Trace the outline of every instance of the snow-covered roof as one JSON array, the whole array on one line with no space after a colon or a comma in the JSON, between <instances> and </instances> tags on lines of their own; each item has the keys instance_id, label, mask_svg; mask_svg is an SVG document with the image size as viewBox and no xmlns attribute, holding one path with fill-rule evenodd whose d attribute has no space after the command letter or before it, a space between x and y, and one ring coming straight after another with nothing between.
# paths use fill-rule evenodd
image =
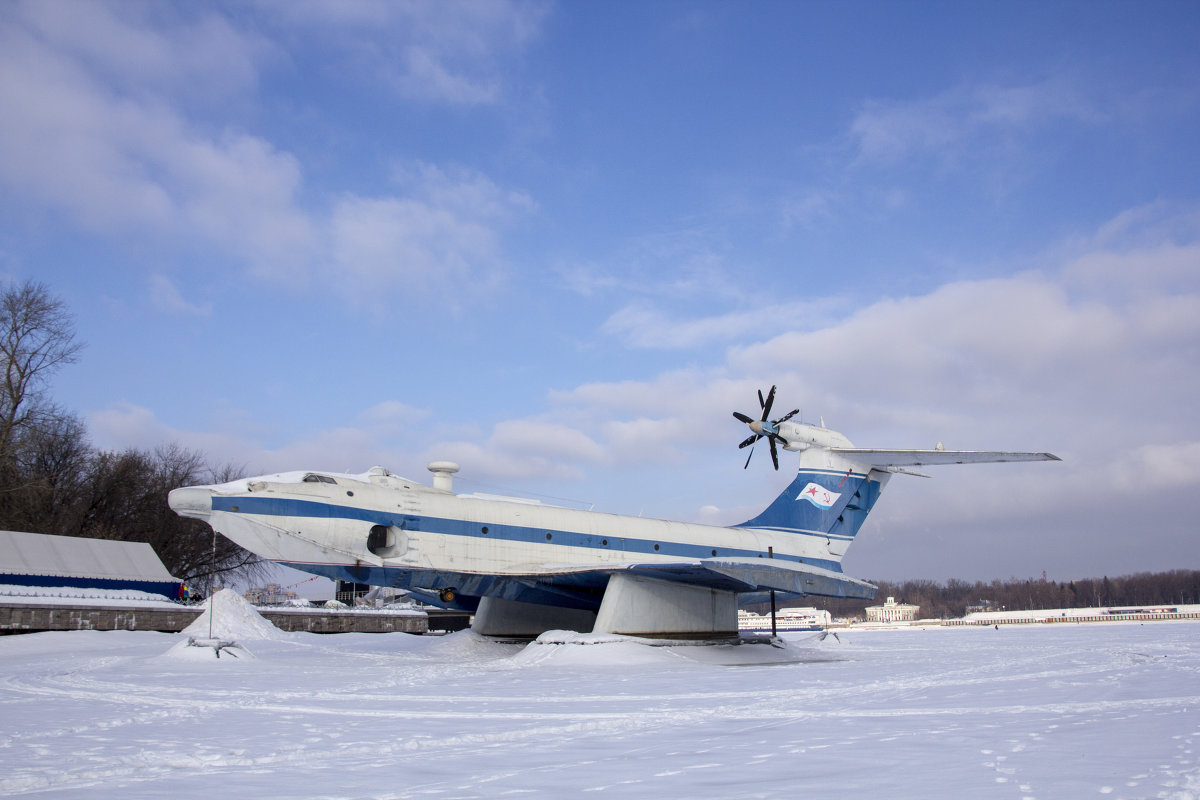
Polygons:
<instances>
[{"instance_id":1,"label":"snow-covered roof","mask_svg":"<svg viewBox=\"0 0 1200 800\"><path fill-rule=\"evenodd\" d=\"M0 574L92 578L138 581L168 582L174 580L150 545L146 543L107 540L7 531L0 531Z\"/></svg>"}]
</instances>

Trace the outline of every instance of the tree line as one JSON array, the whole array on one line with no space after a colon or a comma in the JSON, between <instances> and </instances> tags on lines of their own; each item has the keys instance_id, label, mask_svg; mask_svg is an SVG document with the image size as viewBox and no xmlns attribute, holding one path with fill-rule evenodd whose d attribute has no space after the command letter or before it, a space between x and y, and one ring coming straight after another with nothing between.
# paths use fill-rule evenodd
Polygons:
<instances>
[{"instance_id":1,"label":"tree line","mask_svg":"<svg viewBox=\"0 0 1200 800\"><path fill-rule=\"evenodd\" d=\"M203 455L170 443L148 452L134 448L110 452L92 447L83 421L50 400L49 380L58 369L76 361L82 347L75 334L73 319L66 306L37 281L6 287L0 295L0 365L4 370L0 394L0 529L68 536L148 542L173 576L204 590L212 579L224 583L235 577L256 578L263 561L214 532L202 521L179 517L167 505L167 492L180 486L227 481L240 476L237 468L209 465Z\"/></svg>"},{"instance_id":2,"label":"tree line","mask_svg":"<svg viewBox=\"0 0 1200 800\"><path fill-rule=\"evenodd\" d=\"M876 598L870 601L811 597L788 605L809 605L828 610L833 617L863 617L865 606L882 604L888 596L895 597L896 601L920 606L919 617L937 619L962 617L968 606L984 603L993 610L1029 610L1063 608L1119 607L1159 607L1200 603L1200 570L1173 570L1154 573L1146 572L1117 577L1086 578L1060 582L1044 579L1017 579L970 582L956 579L944 582L922 579L899 582L873 581L878 587Z\"/></svg>"}]
</instances>

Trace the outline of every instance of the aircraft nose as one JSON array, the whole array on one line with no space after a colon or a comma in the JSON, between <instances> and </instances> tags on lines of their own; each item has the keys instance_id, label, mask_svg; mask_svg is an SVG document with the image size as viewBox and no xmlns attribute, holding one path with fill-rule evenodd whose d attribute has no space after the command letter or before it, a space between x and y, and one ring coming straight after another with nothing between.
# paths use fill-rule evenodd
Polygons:
<instances>
[{"instance_id":1,"label":"aircraft nose","mask_svg":"<svg viewBox=\"0 0 1200 800\"><path fill-rule=\"evenodd\" d=\"M212 508L212 493L209 488L197 486L178 488L169 492L168 503L171 509L181 516L205 519L210 515Z\"/></svg>"}]
</instances>

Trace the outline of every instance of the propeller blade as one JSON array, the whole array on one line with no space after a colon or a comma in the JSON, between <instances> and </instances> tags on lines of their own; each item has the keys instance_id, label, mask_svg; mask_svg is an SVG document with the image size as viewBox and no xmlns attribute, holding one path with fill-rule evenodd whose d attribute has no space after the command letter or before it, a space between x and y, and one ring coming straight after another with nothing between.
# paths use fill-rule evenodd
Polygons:
<instances>
[{"instance_id":1,"label":"propeller blade","mask_svg":"<svg viewBox=\"0 0 1200 800\"><path fill-rule=\"evenodd\" d=\"M762 408L763 412L762 421L766 421L768 419L775 395L776 388L773 384L768 394ZM761 399L761 390L760 392L760 401Z\"/></svg>"},{"instance_id":2,"label":"propeller blade","mask_svg":"<svg viewBox=\"0 0 1200 800\"><path fill-rule=\"evenodd\" d=\"M784 422L788 420L794 416L799 413L799 409L794 409L778 420L776 420L774 424L778 424Z\"/></svg>"},{"instance_id":3,"label":"propeller blade","mask_svg":"<svg viewBox=\"0 0 1200 800\"><path fill-rule=\"evenodd\" d=\"M787 442L773 431L773 426L785 421L799 413L799 409L793 410L780 419L772 423L767 423L774 401L777 387L773 384L764 398L762 390L757 390L758 399L762 414L761 419L755 420L748 415L736 411L732 412L733 417L744 424L752 425L752 429L758 428L755 422L761 422L767 428L767 432L757 432L748 437L738 445L739 449L750 448L745 464L743 468L747 470L754 451L754 447L757 441L765 436L768 440L772 460L775 469L779 470L777 440L783 442L786 448Z\"/></svg>"}]
</instances>

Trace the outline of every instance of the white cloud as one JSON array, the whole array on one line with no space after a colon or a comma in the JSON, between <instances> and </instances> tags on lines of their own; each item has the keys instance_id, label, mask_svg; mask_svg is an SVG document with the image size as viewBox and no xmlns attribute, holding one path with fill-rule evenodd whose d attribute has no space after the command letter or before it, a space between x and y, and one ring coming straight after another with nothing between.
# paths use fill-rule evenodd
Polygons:
<instances>
[{"instance_id":1,"label":"white cloud","mask_svg":"<svg viewBox=\"0 0 1200 800\"><path fill-rule=\"evenodd\" d=\"M261 2L273 19L279 19L343 50L356 72L374 75L406 99L458 106L493 104L503 100L505 89L500 63L523 50L538 33L549 8L546 3L503 0L477 0L451 3L422 0L401 3L370 0L351 2L324 2L320 0Z\"/></svg>"},{"instance_id":2,"label":"white cloud","mask_svg":"<svg viewBox=\"0 0 1200 800\"><path fill-rule=\"evenodd\" d=\"M529 211L534 205L527 195L499 187L481 174L464 170L446 171L423 163L404 177L407 194L371 198L348 196L337 202L330 224L331 251L339 286L351 295L370 296L375 290L395 288L450 291L465 299L499 282L504 265L499 239L499 228L515 215Z\"/></svg>"},{"instance_id":3,"label":"white cloud","mask_svg":"<svg viewBox=\"0 0 1200 800\"><path fill-rule=\"evenodd\" d=\"M152 5L136 3L74 2L70 0L18 0L9 4L21 26L36 38L63 53L69 53L93 75L102 81L115 82L135 94L148 95L185 90L193 100L199 95L209 100L243 93L258 84L257 61L273 53L273 45L251 32L234 28L226 18L211 13L185 14L156 14Z\"/></svg>"},{"instance_id":4,"label":"white cloud","mask_svg":"<svg viewBox=\"0 0 1200 800\"><path fill-rule=\"evenodd\" d=\"M90 437L99 449L117 451L132 448L150 452L167 443L177 443L187 448L205 454L209 464L215 467L226 464L240 465L246 463L246 455L256 453L254 444L237 435L223 432L185 432L174 429L160 420L150 409L131 403L124 402L87 414L87 425Z\"/></svg>"},{"instance_id":5,"label":"white cloud","mask_svg":"<svg viewBox=\"0 0 1200 800\"><path fill-rule=\"evenodd\" d=\"M964 85L931 97L907 102L899 101L868 100L851 124L850 135L857 145L858 161L891 163L916 155L934 154L944 162L963 155L960 145L971 139L977 148L983 139L995 136L1024 135L1056 120L1095 121L1099 116L1082 94L1065 79L1053 78L1023 86ZM996 151L987 148L990 158Z\"/></svg>"},{"instance_id":6,"label":"white cloud","mask_svg":"<svg viewBox=\"0 0 1200 800\"><path fill-rule=\"evenodd\" d=\"M398 420L420 420L425 412L389 403L381 404L365 410L353 424L307 432L302 436L272 447L264 442L258 430L237 414L217 423L215 431L194 431L175 428L160 420L152 410L132 403L124 402L87 414L88 430L97 447L108 450L134 448L150 451L166 443L175 443L204 454L209 465L218 466L228 464L257 474L306 468L358 472L378 463L396 470L419 474L423 467L418 458L386 441L396 436Z\"/></svg>"},{"instance_id":7,"label":"white cloud","mask_svg":"<svg viewBox=\"0 0 1200 800\"><path fill-rule=\"evenodd\" d=\"M221 81L222 70L194 54L213 42L205 31L224 29L221 51L247 52L256 49L215 21L199 23L200 35L190 28L136 28L110 6L88 3L83 13L91 25L109 30L117 42L100 48L75 25L41 24L72 13L16 15L0 25L0 106L10 110L0 132L0 182L33 201L69 212L86 228L105 234L125 236L135 231L152 239L165 236L185 240L196 237L213 242L264 270L289 262L312 245L312 223L295 203L301 175L295 159L258 137L235 131L220 131L215 137L203 132L159 93L190 95L190 85ZM242 63L227 82L233 90L252 84ZM156 69L168 55L179 62L171 69ZM105 82L104 73L121 77L121 83ZM41 11L37 3L19 8Z\"/></svg>"},{"instance_id":8,"label":"white cloud","mask_svg":"<svg viewBox=\"0 0 1200 800\"><path fill-rule=\"evenodd\" d=\"M1192 487L1200 485L1200 440L1155 444L1147 444L1136 447L1122 458L1114 459L1111 469L1115 480L1125 491L1135 494L1143 493L1147 486L1164 487Z\"/></svg>"},{"instance_id":9,"label":"white cloud","mask_svg":"<svg viewBox=\"0 0 1200 800\"><path fill-rule=\"evenodd\" d=\"M814 330L795 330L728 351L725 364L667 373L648 380L590 384L553 396L555 404L590 422L606 435L599 442L623 464L654 462L661 443L733 450L743 431L720 422L734 409L755 413L754 388L780 384L775 416L799 405L810 422L821 416L861 446L927 447L942 439L949 447L1053 450L1066 459L1059 464L940 469L931 483L897 478L903 488L891 489L873 524L926 530L1011 524L1017 519L1060 519L1064 507L1079 515L1070 531L1106 529L1105 508L1143 500L1150 486L1193 491L1200 485L1193 408L1200 406L1200 376L1194 368L1200 348L1200 290L1189 277L1200 273L1200 258L1194 240L1172 245L1143 244L1138 231L1061 262L1056 271L951 283L923 295L879 301ZM1146 509L1155 536L1174 535L1165 509ZM661 320L648 314L639 330L650 333ZM890 544L880 551L898 557Z\"/></svg>"},{"instance_id":10,"label":"white cloud","mask_svg":"<svg viewBox=\"0 0 1200 800\"><path fill-rule=\"evenodd\" d=\"M200 304L191 303L185 299L175 284L168 277L161 275L151 276L150 286L151 302L156 308L167 313L195 316L206 316L211 314L212 308L210 303Z\"/></svg>"},{"instance_id":11,"label":"white cloud","mask_svg":"<svg viewBox=\"0 0 1200 800\"><path fill-rule=\"evenodd\" d=\"M753 297L755 287L745 286L736 276L739 269L730 267L724 254L726 246L707 228L685 227L636 237L604 263L595 262L570 264L559 268L559 278L567 288L584 296L612 293L665 300L694 302L698 299L719 298L722 302Z\"/></svg>"},{"instance_id":12,"label":"white cloud","mask_svg":"<svg viewBox=\"0 0 1200 800\"><path fill-rule=\"evenodd\" d=\"M1129 250L1096 250L1084 254L1065 267L1064 276L1068 282L1091 292L1117 298L1123 295L1137 298L1167 290L1182 291L1195 291L1200 288L1200 244L1180 244L1167 242Z\"/></svg>"},{"instance_id":13,"label":"white cloud","mask_svg":"<svg viewBox=\"0 0 1200 800\"><path fill-rule=\"evenodd\" d=\"M844 299L825 298L817 301L805 300L770 304L702 318L686 319L672 317L647 302L636 302L619 309L606 320L601 329L603 333L617 337L634 347L656 349L685 349L716 343L725 344L774 331L794 327L813 327L829 320L831 310L846 303Z\"/></svg>"},{"instance_id":14,"label":"white cloud","mask_svg":"<svg viewBox=\"0 0 1200 800\"><path fill-rule=\"evenodd\" d=\"M0 130L0 183L34 204L65 211L87 229L115 238L217 248L262 279L298 288L336 289L359 304L385 305L394 290L448 292L454 304L470 302L499 282L504 266L500 234L506 224L535 207L528 195L501 187L478 172L419 163L396 172L397 191L369 197L346 193L330 201L328 217L306 209L299 198L311 190L296 156L249 132L211 126L189 112L189 102L208 91L224 102L253 101L259 61L276 53L260 39L234 30L226 19L208 9L150 15L131 5L95 3L80 7L78 18L55 3L16 5L18 12L0 23L0 107L11 110ZM422 42L442 53L472 52L485 61L497 37L515 46L532 34L533 7L521 6L509 20L503 4L464 4L459 19L432 5L365 4L344 8L339 4L309 4L295 11L312 22L332 16L354 29L382 16L386 25L418 26L404 35L411 48ZM155 277L155 302L183 309L178 293Z\"/></svg>"},{"instance_id":15,"label":"white cloud","mask_svg":"<svg viewBox=\"0 0 1200 800\"><path fill-rule=\"evenodd\" d=\"M583 473L583 465L597 465L607 458L604 448L577 427L552 421L532 419L517 419L498 422L485 441L446 441L435 444L425 450L429 458L448 458L461 464L472 477L486 480L505 479L536 479L558 481L578 479Z\"/></svg>"},{"instance_id":16,"label":"white cloud","mask_svg":"<svg viewBox=\"0 0 1200 800\"><path fill-rule=\"evenodd\" d=\"M831 207L833 200L829 193L809 190L784 197L781 201L782 226L786 229L797 227L808 230L827 222L834 216Z\"/></svg>"},{"instance_id":17,"label":"white cloud","mask_svg":"<svg viewBox=\"0 0 1200 800\"><path fill-rule=\"evenodd\" d=\"M1074 259L1059 275L1031 272L1000 279L955 282L920 296L880 301L815 330L795 330L728 351L725 362L665 372L650 379L591 383L548 395L549 410L542 417L501 420L483 437L414 447L432 456L475 460L483 469L503 475L574 475L628 465L672 462L697 449L732 449L745 436L729 412L756 413L755 390L779 384L775 416L799 406L810 422L822 416L862 446L929 446L941 439L950 447L1052 449L1070 457L1058 472L1092 476L1071 491L1094 492L1089 480L1115 480L1123 474L1110 470L1111 454L1124 452L1131 469L1160 475L1191 476L1189 449L1176 452L1177 438L1197 428L1189 410L1200 403L1200 378L1193 367L1200 348L1200 291L1180 292L1152 279L1136 297L1125 291L1089 290L1076 279L1080 264L1106 264L1115 254L1147 276L1183 274L1197 250L1185 243L1176 247L1100 251ZM423 428L428 412L389 401L364 411L351 426L365 432L359 451L370 452L367 441L403 437L407 449L437 433ZM752 337L754 325L737 313L725 318L694 320L696 334L667 333L680 343L718 340L707 327ZM645 322L638 335L649 336L655 327ZM139 422L128 431L148 428Z\"/></svg>"},{"instance_id":18,"label":"white cloud","mask_svg":"<svg viewBox=\"0 0 1200 800\"><path fill-rule=\"evenodd\" d=\"M359 416L360 420L371 428L376 435L383 436L391 436L409 429L428 419L430 412L426 409L419 409L397 401L384 401L364 410Z\"/></svg>"}]
</instances>

